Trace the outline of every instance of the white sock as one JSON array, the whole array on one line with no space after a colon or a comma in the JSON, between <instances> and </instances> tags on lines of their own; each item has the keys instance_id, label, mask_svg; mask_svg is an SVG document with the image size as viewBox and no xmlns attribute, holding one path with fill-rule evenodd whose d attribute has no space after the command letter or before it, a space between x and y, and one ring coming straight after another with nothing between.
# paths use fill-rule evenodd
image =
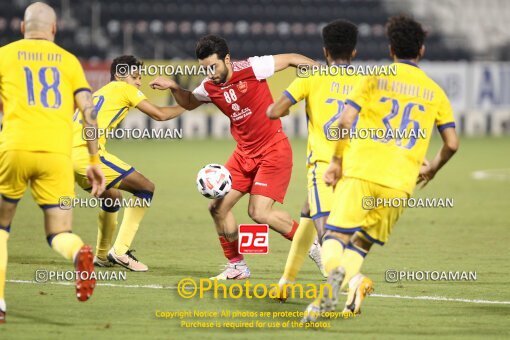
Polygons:
<instances>
[{"instance_id":1,"label":"white sock","mask_svg":"<svg viewBox=\"0 0 510 340\"><path fill-rule=\"evenodd\" d=\"M5 313L6 311L6 304L4 299L0 299L0 310L4 311Z\"/></svg>"}]
</instances>

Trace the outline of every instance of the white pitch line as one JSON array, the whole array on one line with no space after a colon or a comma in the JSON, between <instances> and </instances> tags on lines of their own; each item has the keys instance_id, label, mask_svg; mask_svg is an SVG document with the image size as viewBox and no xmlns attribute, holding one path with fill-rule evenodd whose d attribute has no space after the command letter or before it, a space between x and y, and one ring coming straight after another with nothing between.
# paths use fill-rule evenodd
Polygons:
<instances>
[{"instance_id":1,"label":"white pitch line","mask_svg":"<svg viewBox=\"0 0 510 340\"><path fill-rule=\"evenodd\" d=\"M437 296L404 296L398 295L376 294L372 294L369 296L373 297L390 298L399 299L422 300L440 301L459 302L479 304L505 304L510 305L510 301L503 301L485 300L475 299L475 300L460 298L453 298Z\"/></svg>"},{"instance_id":2,"label":"white pitch line","mask_svg":"<svg viewBox=\"0 0 510 340\"><path fill-rule=\"evenodd\" d=\"M453 298L438 296L405 296L399 295L377 294L370 294L371 297L399 299L417 300L440 301L456 302L478 304L497 304L510 305L510 301L502 301L459 298ZM175 290L178 288L174 286L166 286L154 284L150 285L127 285L107 283L97 283L97 286L129 288L162 289ZM53 282L39 283L35 281L25 280L7 280L8 283L29 284L43 285L47 283L54 285L74 286L74 282Z\"/></svg>"},{"instance_id":3,"label":"white pitch line","mask_svg":"<svg viewBox=\"0 0 510 340\"><path fill-rule=\"evenodd\" d=\"M486 170L481 170L475 171L471 173L471 177L476 180L485 180L489 179L505 181L506 180L510 180L510 169L490 169Z\"/></svg>"}]
</instances>

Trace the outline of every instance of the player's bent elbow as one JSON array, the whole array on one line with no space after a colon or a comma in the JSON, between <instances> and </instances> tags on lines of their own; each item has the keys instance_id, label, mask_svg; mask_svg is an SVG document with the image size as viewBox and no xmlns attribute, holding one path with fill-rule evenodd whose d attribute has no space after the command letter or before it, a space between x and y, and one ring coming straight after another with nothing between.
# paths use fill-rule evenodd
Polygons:
<instances>
[{"instance_id":1,"label":"player's bent elbow","mask_svg":"<svg viewBox=\"0 0 510 340\"><path fill-rule=\"evenodd\" d=\"M455 140L446 142L445 145L448 150L453 153L456 153L458 151L459 147L459 143L458 139Z\"/></svg>"},{"instance_id":2,"label":"player's bent elbow","mask_svg":"<svg viewBox=\"0 0 510 340\"><path fill-rule=\"evenodd\" d=\"M158 121L164 121L165 119L165 117L161 114L156 114L158 115L154 115L153 118L152 116L153 120Z\"/></svg>"}]
</instances>

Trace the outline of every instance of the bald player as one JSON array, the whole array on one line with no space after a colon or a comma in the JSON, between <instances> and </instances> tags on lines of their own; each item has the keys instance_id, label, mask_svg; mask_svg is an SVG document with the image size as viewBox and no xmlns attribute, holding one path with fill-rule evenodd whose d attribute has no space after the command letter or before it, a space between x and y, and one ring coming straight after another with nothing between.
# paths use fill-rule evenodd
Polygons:
<instances>
[{"instance_id":1,"label":"bald player","mask_svg":"<svg viewBox=\"0 0 510 340\"><path fill-rule=\"evenodd\" d=\"M87 82L82 68L77 58L54 43L56 28L56 15L53 9L44 3L37 2L27 7L21 27L24 38L0 48L0 92L4 107L3 129L0 133L0 323L5 323L6 305L4 297L7 261L7 241L18 202L29 184L34 199L43 210L45 232L49 245L66 259L74 261L76 276L76 294L79 301L86 301L91 295L95 286L95 279L90 278L94 268L91 247L84 244L80 237L72 233L72 211L58 208L60 197L74 197L74 186L73 165L71 159L72 137L72 120L75 102L83 114L83 125L89 128L96 128L96 114L92 101L90 86ZM105 180L99 165L97 140L88 141L89 161L87 175L94 195L99 196L105 189Z\"/></svg>"}]
</instances>

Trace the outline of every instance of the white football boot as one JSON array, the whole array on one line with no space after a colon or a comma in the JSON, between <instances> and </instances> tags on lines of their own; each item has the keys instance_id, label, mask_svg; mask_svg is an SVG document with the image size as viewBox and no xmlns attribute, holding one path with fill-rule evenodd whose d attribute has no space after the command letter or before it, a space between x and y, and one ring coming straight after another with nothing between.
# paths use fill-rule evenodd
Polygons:
<instances>
[{"instance_id":1,"label":"white football boot","mask_svg":"<svg viewBox=\"0 0 510 340\"><path fill-rule=\"evenodd\" d=\"M243 260L232 263L228 263L223 271L219 275L209 278L212 280L216 279L217 280L241 280L249 278L251 275L250 271L247 265L244 260Z\"/></svg>"},{"instance_id":2,"label":"white football boot","mask_svg":"<svg viewBox=\"0 0 510 340\"><path fill-rule=\"evenodd\" d=\"M312 259L317 266L321 273L326 279L328 276L323 266L321 258L321 246L317 239L316 238L314 242L312 245L309 250L308 254L310 258L311 259Z\"/></svg>"}]
</instances>

